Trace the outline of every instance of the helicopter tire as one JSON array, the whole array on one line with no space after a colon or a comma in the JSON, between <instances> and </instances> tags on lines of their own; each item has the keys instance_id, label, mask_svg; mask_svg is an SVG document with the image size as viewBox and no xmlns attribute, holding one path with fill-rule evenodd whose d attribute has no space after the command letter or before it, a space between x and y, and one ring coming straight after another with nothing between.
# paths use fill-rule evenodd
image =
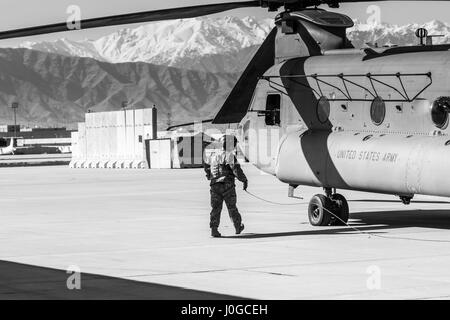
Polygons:
<instances>
[{"instance_id":1,"label":"helicopter tire","mask_svg":"<svg viewBox=\"0 0 450 320\"><path fill-rule=\"evenodd\" d=\"M349 216L349 208L348 203L344 196L340 194L336 193L331 196L331 202L332 200L337 208L336 213L336 215L340 218L338 219L334 217L333 218L332 225L339 226L344 226L348 222Z\"/></svg>"},{"instance_id":2,"label":"helicopter tire","mask_svg":"<svg viewBox=\"0 0 450 320\"><path fill-rule=\"evenodd\" d=\"M332 201L326 196L321 194L317 194L311 199L308 208L308 217L311 225L316 226L326 226L330 225L331 219L331 215L329 212L332 208Z\"/></svg>"}]
</instances>

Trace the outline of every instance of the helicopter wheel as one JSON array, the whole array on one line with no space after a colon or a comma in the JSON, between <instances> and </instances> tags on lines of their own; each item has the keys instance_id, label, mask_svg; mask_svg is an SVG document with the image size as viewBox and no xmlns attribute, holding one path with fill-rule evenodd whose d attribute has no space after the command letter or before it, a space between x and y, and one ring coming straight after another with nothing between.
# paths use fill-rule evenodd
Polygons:
<instances>
[{"instance_id":1,"label":"helicopter wheel","mask_svg":"<svg viewBox=\"0 0 450 320\"><path fill-rule=\"evenodd\" d=\"M320 194L316 194L310 201L308 208L308 217L311 225L316 226L328 226L331 221L331 215L329 211L331 211L333 204L331 200L327 196Z\"/></svg>"},{"instance_id":2,"label":"helicopter wheel","mask_svg":"<svg viewBox=\"0 0 450 320\"><path fill-rule=\"evenodd\" d=\"M349 217L349 208L348 203L344 196L336 193L331 196L331 200L335 205L337 210L333 211L339 218L339 219L333 216L332 219L331 224L337 226L341 226L345 225L348 221Z\"/></svg>"}]
</instances>

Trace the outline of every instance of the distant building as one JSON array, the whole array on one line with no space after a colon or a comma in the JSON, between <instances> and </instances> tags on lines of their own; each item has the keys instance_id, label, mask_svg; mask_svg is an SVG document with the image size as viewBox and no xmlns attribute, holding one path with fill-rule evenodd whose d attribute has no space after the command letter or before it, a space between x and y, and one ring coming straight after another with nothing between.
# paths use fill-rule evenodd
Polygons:
<instances>
[{"instance_id":1,"label":"distant building","mask_svg":"<svg viewBox=\"0 0 450 320\"><path fill-rule=\"evenodd\" d=\"M72 131L68 130L64 127L60 128L38 128L28 129L20 128L20 125L0 125L0 138L3 142L6 138L17 137L14 147L19 147L15 152L15 154L30 154L53 153L58 153L62 152L70 154L71 138Z\"/></svg>"},{"instance_id":2,"label":"distant building","mask_svg":"<svg viewBox=\"0 0 450 320\"><path fill-rule=\"evenodd\" d=\"M0 125L0 133L9 133L20 132L20 125Z\"/></svg>"},{"instance_id":3,"label":"distant building","mask_svg":"<svg viewBox=\"0 0 450 320\"><path fill-rule=\"evenodd\" d=\"M143 109L131 109L119 111L103 112L91 112L85 114L85 123L78 123L78 131L72 133L72 160L69 167L78 168L148 168L147 160L146 145L150 139L156 135L156 127L155 123L156 117L154 117L150 108Z\"/></svg>"},{"instance_id":4,"label":"distant building","mask_svg":"<svg viewBox=\"0 0 450 320\"><path fill-rule=\"evenodd\" d=\"M16 135L22 137L26 139L34 139L57 138L70 138L72 130L68 130L64 127L56 128L39 128L25 129L20 127L20 125L0 125L0 137L9 137L16 132Z\"/></svg>"}]
</instances>

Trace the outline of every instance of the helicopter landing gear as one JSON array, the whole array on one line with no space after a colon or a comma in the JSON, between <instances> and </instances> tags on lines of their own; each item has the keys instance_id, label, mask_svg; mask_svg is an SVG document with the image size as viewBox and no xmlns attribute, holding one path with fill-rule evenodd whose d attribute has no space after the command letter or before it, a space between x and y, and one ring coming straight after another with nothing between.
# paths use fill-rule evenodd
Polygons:
<instances>
[{"instance_id":1,"label":"helicopter landing gear","mask_svg":"<svg viewBox=\"0 0 450 320\"><path fill-rule=\"evenodd\" d=\"M333 200L338 209L336 213L335 214L339 217L337 218L333 216L332 218L334 220L332 221L332 225L342 226L347 224L349 217L349 208L348 203L344 196L340 194L336 193L331 196L332 202Z\"/></svg>"},{"instance_id":2,"label":"helicopter landing gear","mask_svg":"<svg viewBox=\"0 0 450 320\"><path fill-rule=\"evenodd\" d=\"M308 207L308 215L310 223L314 226L343 225L347 223L349 216L349 209L348 204L344 196L335 192L333 193L331 188L325 188L325 195L319 194L315 195L311 200Z\"/></svg>"},{"instance_id":3,"label":"helicopter landing gear","mask_svg":"<svg viewBox=\"0 0 450 320\"><path fill-rule=\"evenodd\" d=\"M321 194L317 194L311 199L308 208L308 215L311 225L316 226L326 226L330 224L331 220L331 214L327 211L331 209L331 200L326 196Z\"/></svg>"}]
</instances>

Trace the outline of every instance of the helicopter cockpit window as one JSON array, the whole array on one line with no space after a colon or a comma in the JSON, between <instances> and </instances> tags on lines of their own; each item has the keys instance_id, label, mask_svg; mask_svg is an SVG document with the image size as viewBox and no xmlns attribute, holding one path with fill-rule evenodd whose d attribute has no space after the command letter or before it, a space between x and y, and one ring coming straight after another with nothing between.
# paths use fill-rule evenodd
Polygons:
<instances>
[{"instance_id":1,"label":"helicopter cockpit window","mask_svg":"<svg viewBox=\"0 0 450 320\"><path fill-rule=\"evenodd\" d=\"M296 33L295 22L294 20L283 20L282 23L282 33L285 34L292 34Z\"/></svg>"},{"instance_id":2,"label":"helicopter cockpit window","mask_svg":"<svg viewBox=\"0 0 450 320\"><path fill-rule=\"evenodd\" d=\"M382 124L384 120L386 112L386 107L384 102L382 98L378 97L376 97L372 102L370 110L370 114L372 122L377 126Z\"/></svg>"},{"instance_id":3,"label":"helicopter cockpit window","mask_svg":"<svg viewBox=\"0 0 450 320\"><path fill-rule=\"evenodd\" d=\"M271 126L278 125L279 127L280 123L280 115L281 99L281 95L279 94L269 94L268 96L267 94L266 107L265 120L265 124Z\"/></svg>"},{"instance_id":4,"label":"helicopter cockpit window","mask_svg":"<svg viewBox=\"0 0 450 320\"><path fill-rule=\"evenodd\" d=\"M431 115L433 123L439 128L442 128L446 126L448 122L449 115L448 114L450 110L450 97L440 97L434 101L431 110Z\"/></svg>"}]
</instances>

